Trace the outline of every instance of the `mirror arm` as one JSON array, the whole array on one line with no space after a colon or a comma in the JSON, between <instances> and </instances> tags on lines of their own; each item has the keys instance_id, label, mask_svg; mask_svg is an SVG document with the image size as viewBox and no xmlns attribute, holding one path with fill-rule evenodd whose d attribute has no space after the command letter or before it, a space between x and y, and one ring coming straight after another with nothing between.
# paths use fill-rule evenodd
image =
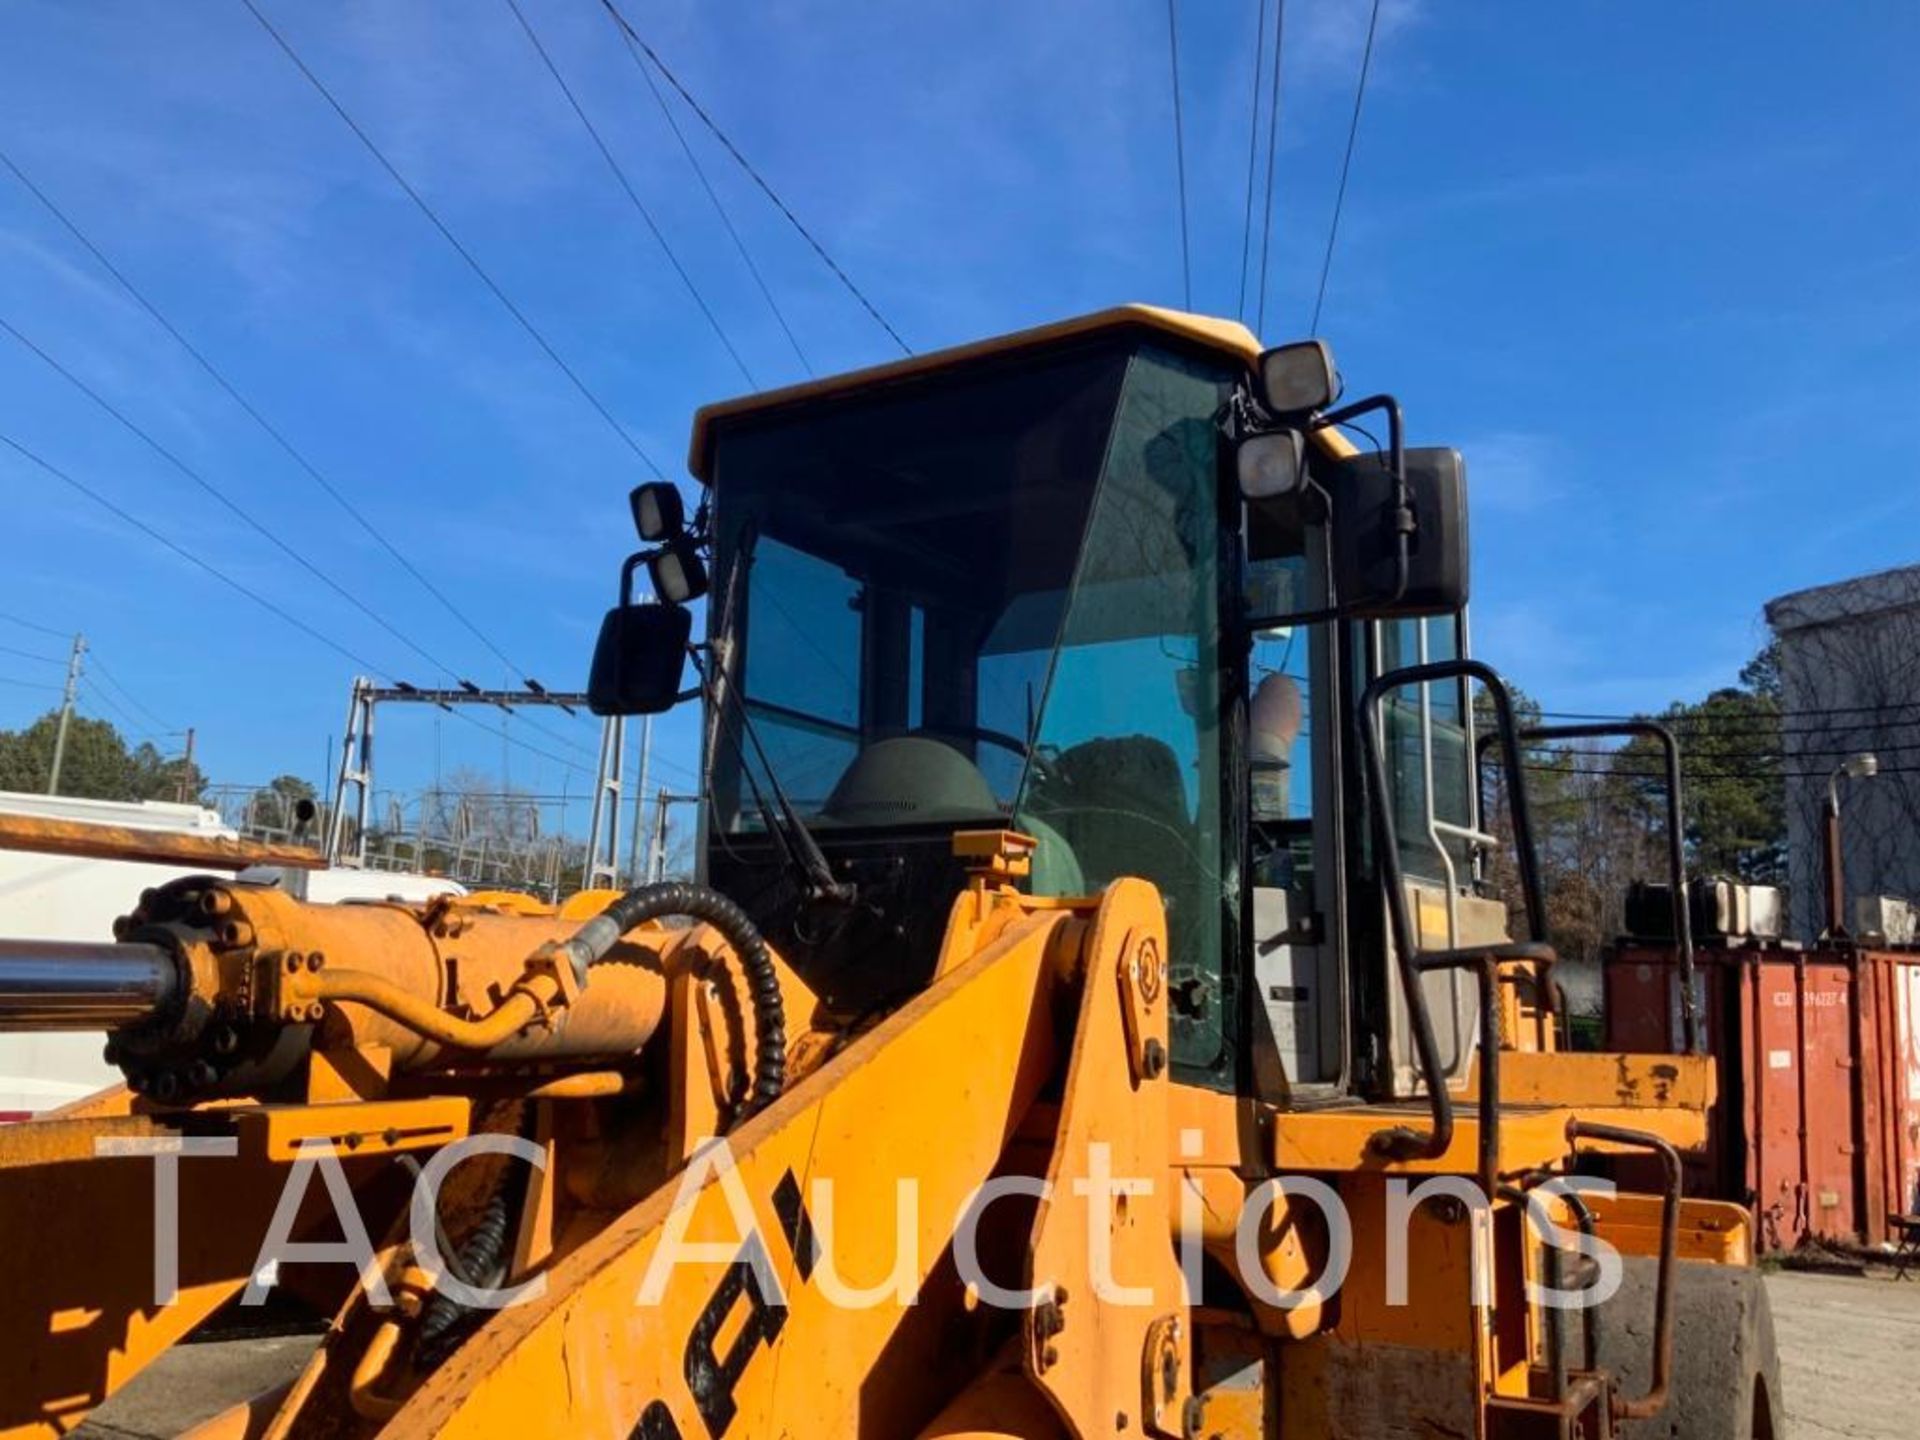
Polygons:
<instances>
[{"instance_id":1,"label":"mirror arm","mask_svg":"<svg viewBox=\"0 0 1920 1440\"><path fill-rule=\"evenodd\" d=\"M620 582L619 603L624 608L632 605L632 582L635 571L649 561L652 551L644 549L628 556L622 565Z\"/></svg>"},{"instance_id":2,"label":"mirror arm","mask_svg":"<svg viewBox=\"0 0 1920 1440\"><path fill-rule=\"evenodd\" d=\"M1371 412L1385 412L1388 423L1388 462L1394 486L1394 525L1396 534L1395 583L1387 597L1369 596L1343 602L1336 597L1334 603L1322 609L1272 617L1248 617L1249 631L1273 624L1306 624L1345 619L1383 605L1396 605L1405 595L1411 575L1411 538L1416 528L1406 471L1403 411L1396 397L1382 392L1312 417L1308 422L1309 431L1333 428Z\"/></svg>"},{"instance_id":3,"label":"mirror arm","mask_svg":"<svg viewBox=\"0 0 1920 1440\"><path fill-rule=\"evenodd\" d=\"M1396 535L1395 587L1383 603L1390 606L1398 603L1405 595L1411 571L1410 545L1415 525L1406 473L1403 412L1398 400L1390 394L1380 393L1316 416L1311 423L1313 429L1324 429L1344 424L1362 415L1382 410L1387 416L1389 439L1389 465L1394 486L1395 512L1393 519Z\"/></svg>"}]
</instances>

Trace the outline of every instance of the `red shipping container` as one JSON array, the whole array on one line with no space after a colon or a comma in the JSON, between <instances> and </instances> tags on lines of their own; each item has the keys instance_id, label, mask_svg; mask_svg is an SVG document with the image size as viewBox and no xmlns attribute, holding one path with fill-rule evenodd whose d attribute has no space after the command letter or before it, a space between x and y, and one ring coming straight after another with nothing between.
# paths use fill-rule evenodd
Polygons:
<instances>
[{"instance_id":1,"label":"red shipping container","mask_svg":"<svg viewBox=\"0 0 1920 1440\"><path fill-rule=\"evenodd\" d=\"M1856 964L1877 980L1883 968L1845 950L1800 951L1777 947L1702 948L1696 955L1696 999L1704 1047L1716 1057L1719 1096L1704 1153L1689 1158L1689 1191L1703 1197L1737 1201L1753 1208L1761 1249L1791 1249L1810 1237L1843 1241L1884 1238L1888 1178L1874 1169L1882 1067L1873 1063L1883 1048L1871 1038L1877 1004L1857 1012L1853 996ZM1677 964L1670 948L1628 944L1609 960L1604 973L1608 1049L1674 1054L1682 1048ZM1909 1110L1920 1120L1920 1099ZM1920 1002L1920 986L1908 998Z\"/></svg>"},{"instance_id":2,"label":"red shipping container","mask_svg":"<svg viewBox=\"0 0 1920 1440\"><path fill-rule=\"evenodd\" d=\"M1871 999L1870 1035L1877 1062L1872 1068L1879 1123L1874 1147L1877 1173L1887 1213L1920 1213L1920 954L1910 952L1865 952L1868 963L1868 988Z\"/></svg>"}]
</instances>

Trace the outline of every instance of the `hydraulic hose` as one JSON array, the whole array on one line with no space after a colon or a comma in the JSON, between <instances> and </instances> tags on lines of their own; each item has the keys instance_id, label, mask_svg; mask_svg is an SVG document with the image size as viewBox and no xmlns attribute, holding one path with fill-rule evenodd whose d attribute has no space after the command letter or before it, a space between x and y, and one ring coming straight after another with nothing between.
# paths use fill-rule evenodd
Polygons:
<instances>
[{"instance_id":1,"label":"hydraulic hose","mask_svg":"<svg viewBox=\"0 0 1920 1440\"><path fill-rule=\"evenodd\" d=\"M732 900L709 887L679 882L666 882L639 887L619 897L579 929L562 947L579 976L603 960L621 937L643 922L669 916L682 916L709 924L729 942L740 958L756 1023L756 1054L751 1107L756 1109L776 1099L785 1087L786 1043L783 1002L778 977L763 937L746 913Z\"/></svg>"},{"instance_id":2,"label":"hydraulic hose","mask_svg":"<svg viewBox=\"0 0 1920 1440\"><path fill-rule=\"evenodd\" d=\"M643 922L669 916L682 916L709 924L723 936L739 955L756 1024L756 1063L751 1105L754 1109L777 1098L785 1086L786 1046L783 1003L777 973L763 937L746 913L733 901L713 889L677 881L642 886L619 896L559 947L577 975L584 978L592 967L604 961L618 940ZM507 1253L517 1212L515 1166L501 1177L474 1227L457 1251L446 1255L449 1269L471 1286L491 1286L504 1277ZM415 1362L418 1368L432 1370L457 1348L471 1327L473 1312L442 1290L437 1290L426 1303L416 1339ZM531 1113L521 1131L530 1136Z\"/></svg>"},{"instance_id":3,"label":"hydraulic hose","mask_svg":"<svg viewBox=\"0 0 1920 1440\"><path fill-rule=\"evenodd\" d=\"M504 1174L485 1205L481 1217L458 1251L444 1256L454 1276L472 1288L492 1288L504 1278L507 1250L518 1208L513 1194L516 1178L524 1189L527 1179L516 1173L526 1168L516 1163ZM418 1368L433 1370L455 1349L468 1332L473 1311L440 1288L428 1300L422 1315L415 1353Z\"/></svg>"},{"instance_id":4,"label":"hydraulic hose","mask_svg":"<svg viewBox=\"0 0 1920 1440\"><path fill-rule=\"evenodd\" d=\"M451 1048L484 1052L506 1042L539 1017L541 1004L531 995L520 990L508 995L493 1011L477 1020L463 1020L374 972L342 969L323 973L314 979L311 992L324 1001L357 1003L397 1021L423 1037Z\"/></svg>"}]
</instances>

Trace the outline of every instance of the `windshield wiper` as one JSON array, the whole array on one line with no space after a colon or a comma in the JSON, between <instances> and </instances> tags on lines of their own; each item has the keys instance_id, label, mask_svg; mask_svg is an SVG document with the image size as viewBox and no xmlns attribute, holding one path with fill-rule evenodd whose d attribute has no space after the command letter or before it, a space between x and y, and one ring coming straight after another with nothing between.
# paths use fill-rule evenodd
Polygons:
<instances>
[{"instance_id":1,"label":"windshield wiper","mask_svg":"<svg viewBox=\"0 0 1920 1440\"><path fill-rule=\"evenodd\" d=\"M787 867L797 875L808 900L848 903L855 897L854 886L835 880L826 858L779 781L742 698L728 685L723 693L709 676L696 646L687 647L707 701L721 715L730 707L734 723L728 735L742 774ZM773 797L771 805L761 789L740 739L744 735L765 773Z\"/></svg>"}]
</instances>

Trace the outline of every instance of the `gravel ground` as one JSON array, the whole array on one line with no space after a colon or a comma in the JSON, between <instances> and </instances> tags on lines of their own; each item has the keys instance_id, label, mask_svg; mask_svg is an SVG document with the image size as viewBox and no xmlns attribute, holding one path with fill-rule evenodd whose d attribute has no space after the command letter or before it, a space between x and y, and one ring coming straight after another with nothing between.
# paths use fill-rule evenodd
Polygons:
<instances>
[{"instance_id":1,"label":"gravel ground","mask_svg":"<svg viewBox=\"0 0 1920 1440\"><path fill-rule=\"evenodd\" d=\"M1901 1440L1920 1431L1920 1278L1895 1283L1889 1273L1861 1278L1779 1271L1768 1276L1782 1366L1790 1440ZM74 1440L163 1440L240 1399L294 1376L310 1354L315 1339L297 1336L232 1341L179 1347L76 1431Z\"/></svg>"}]
</instances>

